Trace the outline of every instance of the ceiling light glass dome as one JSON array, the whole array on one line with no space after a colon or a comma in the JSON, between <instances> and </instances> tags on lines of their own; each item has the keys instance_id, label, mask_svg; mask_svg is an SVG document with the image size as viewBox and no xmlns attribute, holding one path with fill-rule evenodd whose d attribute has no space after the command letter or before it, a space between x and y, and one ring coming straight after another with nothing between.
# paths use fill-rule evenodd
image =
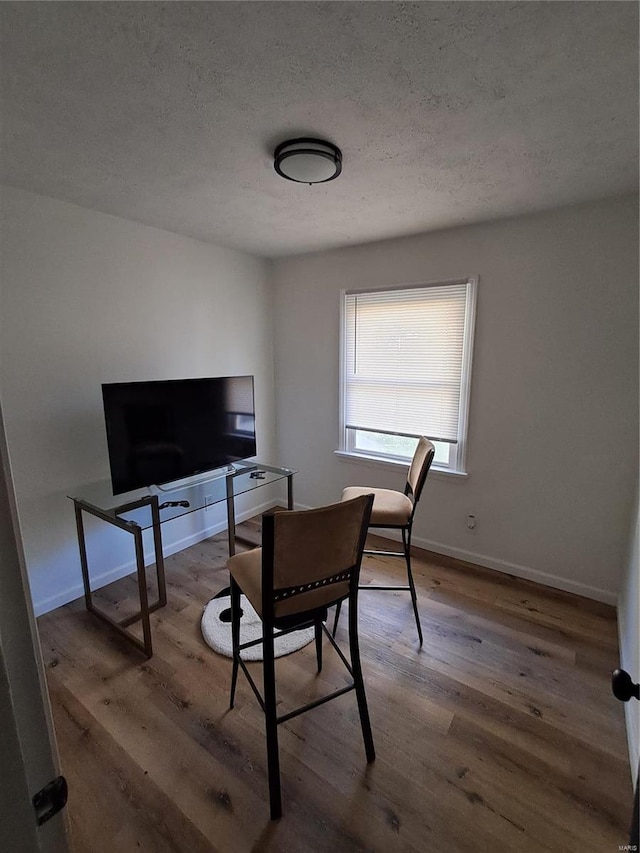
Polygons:
<instances>
[{"instance_id":1,"label":"ceiling light glass dome","mask_svg":"<svg viewBox=\"0 0 640 853\"><path fill-rule=\"evenodd\" d=\"M342 157L340 149L331 143L322 140L311 138L300 138L283 142L274 151L274 167L277 173L284 178L295 182L311 184L327 182L335 178L340 174L342 167Z\"/></svg>"}]
</instances>

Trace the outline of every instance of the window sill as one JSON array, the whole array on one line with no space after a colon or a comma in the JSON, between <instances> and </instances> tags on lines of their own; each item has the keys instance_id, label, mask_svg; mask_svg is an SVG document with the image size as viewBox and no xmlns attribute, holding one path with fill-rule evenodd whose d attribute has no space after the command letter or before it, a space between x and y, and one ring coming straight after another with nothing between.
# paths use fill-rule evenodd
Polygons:
<instances>
[{"instance_id":1,"label":"window sill","mask_svg":"<svg viewBox=\"0 0 640 853\"><path fill-rule=\"evenodd\" d=\"M408 468L408 462L403 462L376 457L368 456L364 454L349 452L347 451L337 450L333 452L343 461L354 462L370 467L389 468L397 469L406 472ZM430 478L464 481L469 477L468 472L457 471L449 469L440 468L432 465L429 474Z\"/></svg>"}]
</instances>

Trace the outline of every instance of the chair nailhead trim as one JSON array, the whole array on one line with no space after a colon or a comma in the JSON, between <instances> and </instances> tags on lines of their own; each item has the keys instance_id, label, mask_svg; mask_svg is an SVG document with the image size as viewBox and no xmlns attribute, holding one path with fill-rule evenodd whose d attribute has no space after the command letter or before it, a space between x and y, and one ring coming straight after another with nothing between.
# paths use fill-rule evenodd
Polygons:
<instances>
[{"instance_id":1,"label":"chair nailhead trim","mask_svg":"<svg viewBox=\"0 0 640 853\"><path fill-rule=\"evenodd\" d=\"M351 574L351 569L326 578L319 579L309 583L283 589L274 590L274 601L279 601L286 598L300 594L304 592L311 591L327 585L350 580Z\"/></svg>"}]
</instances>

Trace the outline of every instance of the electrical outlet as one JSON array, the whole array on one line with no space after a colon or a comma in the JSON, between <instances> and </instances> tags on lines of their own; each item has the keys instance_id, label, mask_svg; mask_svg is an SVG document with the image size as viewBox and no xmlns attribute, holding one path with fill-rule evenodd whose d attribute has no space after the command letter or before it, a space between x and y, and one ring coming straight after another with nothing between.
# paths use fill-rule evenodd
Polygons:
<instances>
[{"instance_id":1,"label":"electrical outlet","mask_svg":"<svg viewBox=\"0 0 640 853\"><path fill-rule=\"evenodd\" d=\"M474 514L469 514L466 518L466 525L469 530L475 531L476 527L476 518Z\"/></svg>"},{"instance_id":2,"label":"electrical outlet","mask_svg":"<svg viewBox=\"0 0 640 853\"><path fill-rule=\"evenodd\" d=\"M205 498L205 511L209 511L211 509L215 502L214 495L206 495Z\"/></svg>"}]
</instances>

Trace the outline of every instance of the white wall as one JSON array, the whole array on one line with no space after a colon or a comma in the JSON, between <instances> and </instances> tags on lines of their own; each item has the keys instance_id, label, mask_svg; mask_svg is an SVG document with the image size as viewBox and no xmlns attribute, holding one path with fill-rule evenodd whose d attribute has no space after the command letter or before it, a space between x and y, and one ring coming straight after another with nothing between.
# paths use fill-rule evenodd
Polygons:
<instances>
[{"instance_id":1,"label":"white wall","mask_svg":"<svg viewBox=\"0 0 640 853\"><path fill-rule=\"evenodd\" d=\"M273 307L265 261L18 190L3 190L1 213L2 285L0 384L31 587L37 612L57 606L82 592L72 507L65 494L109 474L99 385L103 382L238 373L255 373L259 458L299 468L295 495L300 506L336 500L346 483L401 486L400 472L340 460L332 453L338 447L338 295L342 288L438 280L473 274L480 275L466 482L432 477L416 520L416 543L614 603L620 585L637 471L638 327L637 198L624 199L278 261L272 265ZM132 556L127 535L91 530L91 558L95 577L130 568ZM164 527L166 551L177 550L223 524L222 514L200 514ZM278 444L275 440L273 346L277 380ZM478 516L477 530L470 533L463 523L468 512Z\"/></svg>"},{"instance_id":2,"label":"white wall","mask_svg":"<svg viewBox=\"0 0 640 853\"><path fill-rule=\"evenodd\" d=\"M265 262L250 256L24 192L4 188L1 208L2 297L0 377L8 442L23 531L25 552L36 613L51 609L81 594L81 580L72 503L64 495L109 474L100 385L106 382L239 374L255 374L258 457L270 462L275 454L274 395L271 302ZM129 535L103 527L100 531L90 526L90 557L95 577L104 583L115 566L120 573L130 567L134 556ZM223 520L221 512L199 513L166 525L163 532L167 553L202 537L203 526L219 527Z\"/></svg>"},{"instance_id":3,"label":"white wall","mask_svg":"<svg viewBox=\"0 0 640 853\"><path fill-rule=\"evenodd\" d=\"M619 588L631 516L638 456L638 229L637 196L535 215L275 261L274 333L279 461L300 469L295 497L304 506L336 500L347 483L400 488L404 477L396 470L342 460L333 454L338 445L339 290L444 280L478 274L479 282L468 448L468 480L431 477L413 527L416 544L613 603ZM477 516L477 530L469 532L464 523L468 512Z\"/></svg>"}]
</instances>

